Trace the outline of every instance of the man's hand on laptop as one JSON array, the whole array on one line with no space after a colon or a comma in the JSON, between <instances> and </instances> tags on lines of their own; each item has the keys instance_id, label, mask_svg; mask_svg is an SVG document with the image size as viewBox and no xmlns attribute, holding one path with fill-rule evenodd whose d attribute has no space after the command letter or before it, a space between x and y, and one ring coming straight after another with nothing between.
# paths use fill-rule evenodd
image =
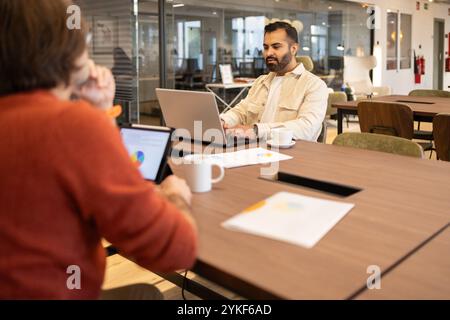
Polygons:
<instances>
[{"instance_id":1,"label":"man's hand on laptop","mask_svg":"<svg viewBox=\"0 0 450 320\"><path fill-rule=\"evenodd\" d=\"M238 138L244 138L255 139L256 135L254 130L254 126L251 126L239 125L232 128L226 128L227 130L227 134L231 135Z\"/></svg>"}]
</instances>

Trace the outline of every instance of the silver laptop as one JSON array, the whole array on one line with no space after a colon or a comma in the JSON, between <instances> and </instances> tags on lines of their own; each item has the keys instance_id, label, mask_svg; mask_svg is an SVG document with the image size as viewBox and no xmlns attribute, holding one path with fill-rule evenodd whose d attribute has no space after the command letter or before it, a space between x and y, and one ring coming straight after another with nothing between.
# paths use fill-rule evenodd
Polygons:
<instances>
[{"instance_id":1,"label":"silver laptop","mask_svg":"<svg viewBox=\"0 0 450 320\"><path fill-rule=\"evenodd\" d=\"M218 107L214 94L209 92L205 92L178 90L163 89L157 88L156 93L167 126L176 129L174 134L185 139L220 145L233 145L250 142L250 139L237 139L231 136L227 136L223 128L220 120Z\"/></svg>"}]
</instances>

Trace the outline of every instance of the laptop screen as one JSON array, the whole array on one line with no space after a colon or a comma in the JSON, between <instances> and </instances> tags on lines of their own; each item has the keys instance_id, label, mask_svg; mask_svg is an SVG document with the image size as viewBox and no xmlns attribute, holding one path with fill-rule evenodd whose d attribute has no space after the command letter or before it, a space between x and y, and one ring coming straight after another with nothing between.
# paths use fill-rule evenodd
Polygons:
<instances>
[{"instance_id":1,"label":"laptop screen","mask_svg":"<svg viewBox=\"0 0 450 320\"><path fill-rule=\"evenodd\" d=\"M124 143L129 153L133 163L138 167L143 176L147 180L156 181L159 177L165 160L168 144L170 141L171 131L134 128L122 128L121 132Z\"/></svg>"}]
</instances>

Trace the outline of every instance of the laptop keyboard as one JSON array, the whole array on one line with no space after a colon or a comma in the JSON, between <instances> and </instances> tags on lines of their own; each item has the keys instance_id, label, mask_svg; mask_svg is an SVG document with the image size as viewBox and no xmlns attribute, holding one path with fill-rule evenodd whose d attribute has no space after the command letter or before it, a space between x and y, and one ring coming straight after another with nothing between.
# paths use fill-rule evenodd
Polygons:
<instances>
[{"instance_id":1,"label":"laptop keyboard","mask_svg":"<svg viewBox=\"0 0 450 320\"><path fill-rule=\"evenodd\" d=\"M251 139L247 137L238 137L228 134L226 136L227 141L226 145L238 145L247 144L251 143L258 142L258 139L256 138Z\"/></svg>"}]
</instances>

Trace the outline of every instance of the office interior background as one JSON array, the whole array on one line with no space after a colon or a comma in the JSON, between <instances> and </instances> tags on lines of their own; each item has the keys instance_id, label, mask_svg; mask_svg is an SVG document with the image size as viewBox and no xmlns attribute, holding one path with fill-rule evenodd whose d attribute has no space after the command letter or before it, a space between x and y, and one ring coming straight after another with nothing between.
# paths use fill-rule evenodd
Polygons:
<instances>
[{"instance_id":1,"label":"office interior background","mask_svg":"<svg viewBox=\"0 0 450 320\"><path fill-rule=\"evenodd\" d=\"M262 54L262 48L265 24L274 20L289 20L299 31L300 46L298 55L310 56L314 64L313 73L319 76L335 91L341 90L344 80L344 56L377 56L378 65L371 73L374 86L390 86L392 94L405 94L414 89L448 89L450 85L450 73L445 72L444 60L448 55L448 34L450 30L450 10L447 1L379 0L368 3L358 1L296 0L160 0L76 0L93 36L90 46L90 54L96 62L112 68L117 84L116 100L127 108L122 121L141 122L158 122L161 116L154 88L161 87L194 90L205 90L205 84L220 81L219 64L230 64L235 77L256 77L267 72ZM425 71L420 83L415 83L414 70L414 55L424 57Z\"/></svg>"}]
</instances>

